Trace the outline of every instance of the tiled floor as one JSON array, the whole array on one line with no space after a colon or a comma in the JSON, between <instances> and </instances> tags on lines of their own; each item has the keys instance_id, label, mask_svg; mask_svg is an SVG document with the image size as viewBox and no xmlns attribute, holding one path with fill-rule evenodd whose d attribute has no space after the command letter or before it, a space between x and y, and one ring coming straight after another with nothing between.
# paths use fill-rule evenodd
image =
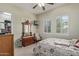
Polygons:
<instances>
[{"instance_id":1,"label":"tiled floor","mask_svg":"<svg viewBox=\"0 0 79 59\"><path fill-rule=\"evenodd\" d=\"M19 48L15 48L14 51L14 55L17 56L33 56L33 48L34 48L36 44L33 44L25 47Z\"/></svg>"}]
</instances>

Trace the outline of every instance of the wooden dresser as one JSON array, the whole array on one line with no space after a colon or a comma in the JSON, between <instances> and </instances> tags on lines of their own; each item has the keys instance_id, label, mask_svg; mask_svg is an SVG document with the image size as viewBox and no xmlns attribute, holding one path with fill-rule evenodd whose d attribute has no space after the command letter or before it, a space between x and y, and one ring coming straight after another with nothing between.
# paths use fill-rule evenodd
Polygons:
<instances>
[{"instance_id":1,"label":"wooden dresser","mask_svg":"<svg viewBox=\"0 0 79 59\"><path fill-rule=\"evenodd\" d=\"M0 35L0 56L13 56L14 54L14 49L13 46L14 48L13 44L14 46L13 41L13 35L12 34L8 34L6 35Z\"/></svg>"},{"instance_id":2,"label":"wooden dresser","mask_svg":"<svg viewBox=\"0 0 79 59\"><path fill-rule=\"evenodd\" d=\"M32 36L26 36L28 37L23 37L22 42L22 46L24 46L24 47L32 44L35 43L34 37Z\"/></svg>"}]
</instances>

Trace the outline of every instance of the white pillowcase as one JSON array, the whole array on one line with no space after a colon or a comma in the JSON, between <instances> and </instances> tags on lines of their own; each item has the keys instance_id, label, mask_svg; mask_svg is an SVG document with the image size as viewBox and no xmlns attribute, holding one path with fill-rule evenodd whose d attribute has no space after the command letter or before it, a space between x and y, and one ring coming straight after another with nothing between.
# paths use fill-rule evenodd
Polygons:
<instances>
[{"instance_id":1,"label":"white pillowcase","mask_svg":"<svg viewBox=\"0 0 79 59\"><path fill-rule=\"evenodd\" d=\"M70 41L65 39L57 39L54 43L62 45L70 46Z\"/></svg>"},{"instance_id":2,"label":"white pillowcase","mask_svg":"<svg viewBox=\"0 0 79 59\"><path fill-rule=\"evenodd\" d=\"M36 33L35 35L38 41L39 39L40 41L40 37L39 34Z\"/></svg>"},{"instance_id":3,"label":"white pillowcase","mask_svg":"<svg viewBox=\"0 0 79 59\"><path fill-rule=\"evenodd\" d=\"M55 44L66 45L66 46L70 46L70 40L57 38L49 38L45 39L47 42L51 42Z\"/></svg>"},{"instance_id":4,"label":"white pillowcase","mask_svg":"<svg viewBox=\"0 0 79 59\"><path fill-rule=\"evenodd\" d=\"M73 45L74 46L77 41L78 40L79 40L79 39L73 39L71 41L71 45Z\"/></svg>"}]
</instances>

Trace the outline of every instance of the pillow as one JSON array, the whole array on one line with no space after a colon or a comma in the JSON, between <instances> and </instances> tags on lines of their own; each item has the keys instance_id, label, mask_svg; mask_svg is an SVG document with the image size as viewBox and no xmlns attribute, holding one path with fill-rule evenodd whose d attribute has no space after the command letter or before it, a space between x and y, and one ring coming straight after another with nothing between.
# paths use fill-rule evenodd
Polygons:
<instances>
[{"instance_id":1,"label":"pillow","mask_svg":"<svg viewBox=\"0 0 79 59\"><path fill-rule=\"evenodd\" d=\"M55 41L55 43L60 44L61 44L69 46L70 45L70 41L65 39L59 39Z\"/></svg>"},{"instance_id":2,"label":"pillow","mask_svg":"<svg viewBox=\"0 0 79 59\"><path fill-rule=\"evenodd\" d=\"M72 46L74 46L78 40L79 39L72 39L70 42Z\"/></svg>"},{"instance_id":3,"label":"pillow","mask_svg":"<svg viewBox=\"0 0 79 59\"><path fill-rule=\"evenodd\" d=\"M67 46L68 47L71 45L59 43L54 42L55 45Z\"/></svg>"},{"instance_id":4,"label":"pillow","mask_svg":"<svg viewBox=\"0 0 79 59\"><path fill-rule=\"evenodd\" d=\"M75 45L75 47L79 48L79 39L78 41Z\"/></svg>"},{"instance_id":5,"label":"pillow","mask_svg":"<svg viewBox=\"0 0 79 59\"><path fill-rule=\"evenodd\" d=\"M41 39L40 38L39 34L36 33L35 35L37 39L37 41Z\"/></svg>"}]
</instances>

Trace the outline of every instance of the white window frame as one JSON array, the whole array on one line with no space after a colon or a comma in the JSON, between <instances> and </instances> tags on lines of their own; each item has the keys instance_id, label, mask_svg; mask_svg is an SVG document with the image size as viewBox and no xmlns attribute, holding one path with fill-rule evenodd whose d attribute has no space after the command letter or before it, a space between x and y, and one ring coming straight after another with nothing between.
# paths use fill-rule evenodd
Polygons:
<instances>
[{"instance_id":1,"label":"white window frame","mask_svg":"<svg viewBox=\"0 0 79 59\"><path fill-rule=\"evenodd\" d=\"M69 30L70 24L69 25L70 21L70 20L69 16L65 15L61 16L58 16L56 19L56 34L57 32L57 20L60 20L57 18L59 18L63 19L61 18L65 16L68 17L68 26L67 33L63 33L62 30L60 30L61 32L57 34L69 34ZM61 25L62 25L62 24L61 23ZM62 29L62 28L61 27L61 29Z\"/></svg>"}]
</instances>

